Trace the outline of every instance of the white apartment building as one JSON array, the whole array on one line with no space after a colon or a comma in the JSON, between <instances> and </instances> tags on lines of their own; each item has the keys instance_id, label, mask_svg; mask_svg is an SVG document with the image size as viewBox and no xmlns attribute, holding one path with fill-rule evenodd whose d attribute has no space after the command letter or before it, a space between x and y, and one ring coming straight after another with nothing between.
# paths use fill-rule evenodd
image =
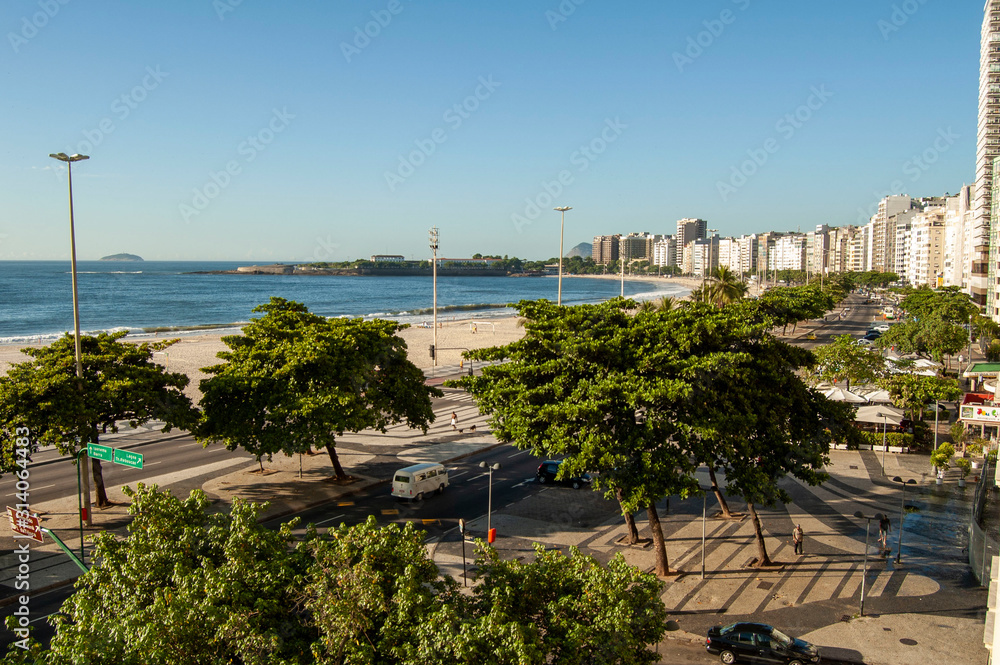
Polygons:
<instances>
[{"instance_id":1,"label":"white apartment building","mask_svg":"<svg viewBox=\"0 0 1000 665\"><path fill-rule=\"evenodd\" d=\"M757 235L745 235L738 239L740 256L740 265L739 272L744 275L751 275L757 272L758 246L758 239Z\"/></svg>"},{"instance_id":2,"label":"white apartment building","mask_svg":"<svg viewBox=\"0 0 1000 665\"><path fill-rule=\"evenodd\" d=\"M653 245L653 265L661 267L670 267L677 266L677 240L672 236L667 235Z\"/></svg>"},{"instance_id":3,"label":"white apartment building","mask_svg":"<svg viewBox=\"0 0 1000 665\"><path fill-rule=\"evenodd\" d=\"M905 276L908 282L915 287L926 285L936 289L942 281L945 262L945 242L947 209L944 205L927 209L912 218L909 236L909 268Z\"/></svg>"},{"instance_id":4,"label":"white apartment building","mask_svg":"<svg viewBox=\"0 0 1000 665\"><path fill-rule=\"evenodd\" d=\"M865 272L869 270L868 254L870 243L871 223L865 226L858 228L856 233L847 240L845 251L845 271L850 272Z\"/></svg>"},{"instance_id":5,"label":"white apartment building","mask_svg":"<svg viewBox=\"0 0 1000 665\"><path fill-rule=\"evenodd\" d=\"M740 274L742 270L741 248L739 239L733 238L719 238L718 263L718 267L723 267L727 268L736 274Z\"/></svg>"},{"instance_id":6,"label":"white apartment building","mask_svg":"<svg viewBox=\"0 0 1000 665\"><path fill-rule=\"evenodd\" d=\"M682 267L682 272L698 277L708 277L718 266L719 248L720 240L719 236L715 235L710 238L697 239L687 244L683 251L684 263Z\"/></svg>"},{"instance_id":7,"label":"white apartment building","mask_svg":"<svg viewBox=\"0 0 1000 665\"><path fill-rule=\"evenodd\" d=\"M775 240L773 270L787 270L804 271L806 267L806 251L807 239L805 234L794 233L785 235Z\"/></svg>"},{"instance_id":8,"label":"white apartment building","mask_svg":"<svg viewBox=\"0 0 1000 665\"><path fill-rule=\"evenodd\" d=\"M971 234L970 242L973 253L971 257L970 291L975 301L985 308L986 314L1000 323L1000 283L996 268L1000 255L996 225L991 225L992 214L994 161L1000 154L1000 0L988 0L984 7L984 17L981 32L981 48L976 161L976 176L973 223L969 230Z\"/></svg>"}]
</instances>

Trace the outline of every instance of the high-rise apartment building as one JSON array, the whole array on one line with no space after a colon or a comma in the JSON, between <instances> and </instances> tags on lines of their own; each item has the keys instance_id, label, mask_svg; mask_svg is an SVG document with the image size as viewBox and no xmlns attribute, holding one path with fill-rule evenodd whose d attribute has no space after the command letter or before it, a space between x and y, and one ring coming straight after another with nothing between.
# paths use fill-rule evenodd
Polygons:
<instances>
[{"instance_id":1,"label":"high-rise apartment building","mask_svg":"<svg viewBox=\"0 0 1000 665\"><path fill-rule=\"evenodd\" d=\"M1000 321L1000 286L996 267L1000 256L996 225L992 225L994 160L1000 155L1000 0L989 0L985 3L981 39L980 80L979 93L976 168L976 181L972 246L973 252L970 290L974 301L981 305L994 321Z\"/></svg>"},{"instance_id":2,"label":"high-rise apartment building","mask_svg":"<svg viewBox=\"0 0 1000 665\"><path fill-rule=\"evenodd\" d=\"M871 263L869 269L879 272L892 272L895 268L896 217L901 213L907 212L912 208L914 203L911 197L907 195L893 195L883 198L879 203L877 213L873 216L870 223L871 229L868 252Z\"/></svg>"},{"instance_id":3,"label":"high-rise apartment building","mask_svg":"<svg viewBox=\"0 0 1000 665\"><path fill-rule=\"evenodd\" d=\"M605 265L612 263L618 260L619 256L620 234L613 235L595 236L592 245L592 257L595 263Z\"/></svg>"},{"instance_id":4,"label":"high-rise apartment building","mask_svg":"<svg viewBox=\"0 0 1000 665\"><path fill-rule=\"evenodd\" d=\"M656 238L651 234L647 232L641 232L639 233L630 233L626 236L620 236L619 255L624 261L638 261L643 260L652 261L653 247Z\"/></svg>"},{"instance_id":5,"label":"high-rise apartment building","mask_svg":"<svg viewBox=\"0 0 1000 665\"><path fill-rule=\"evenodd\" d=\"M678 256L677 262L679 266L684 264L683 253L684 249L690 242L707 237L707 221L700 219L693 219L688 218L677 221L677 232L676 236Z\"/></svg>"}]
</instances>

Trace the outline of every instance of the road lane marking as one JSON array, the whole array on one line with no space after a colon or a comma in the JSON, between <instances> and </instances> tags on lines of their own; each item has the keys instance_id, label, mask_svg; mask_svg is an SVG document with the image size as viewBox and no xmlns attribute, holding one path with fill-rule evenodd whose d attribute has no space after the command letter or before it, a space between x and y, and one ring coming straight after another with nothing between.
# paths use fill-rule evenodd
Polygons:
<instances>
[{"instance_id":1,"label":"road lane marking","mask_svg":"<svg viewBox=\"0 0 1000 665\"><path fill-rule=\"evenodd\" d=\"M354 506L356 502L351 501L341 501L337 503L337 507Z\"/></svg>"},{"instance_id":2,"label":"road lane marking","mask_svg":"<svg viewBox=\"0 0 1000 665\"><path fill-rule=\"evenodd\" d=\"M319 526L328 522L330 522L341 518L345 516L345 514L341 514L325 520L324 520L320 522L316 523L316 526Z\"/></svg>"},{"instance_id":3,"label":"road lane marking","mask_svg":"<svg viewBox=\"0 0 1000 665\"><path fill-rule=\"evenodd\" d=\"M449 474L452 478L466 473L469 471L461 471L459 472L450 472Z\"/></svg>"},{"instance_id":4,"label":"road lane marking","mask_svg":"<svg viewBox=\"0 0 1000 665\"><path fill-rule=\"evenodd\" d=\"M397 509L382 509L381 512L382 515L397 515L399 514L399 510Z\"/></svg>"},{"instance_id":5,"label":"road lane marking","mask_svg":"<svg viewBox=\"0 0 1000 665\"><path fill-rule=\"evenodd\" d=\"M175 447L179 448L182 448L196 446L201 446L203 445L199 442L195 442L193 443L185 444L177 446Z\"/></svg>"},{"instance_id":6,"label":"road lane marking","mask_svg":"<svg viewBox=\"0 0 1000 665\"><path fill-rule=\"evenodd\" d=\"M529 449L525 449L527 450L520 451L514 454L508 456L508 459L520 456L526 454L530 453L532 451Z\"/></svg>"}]
</instances>

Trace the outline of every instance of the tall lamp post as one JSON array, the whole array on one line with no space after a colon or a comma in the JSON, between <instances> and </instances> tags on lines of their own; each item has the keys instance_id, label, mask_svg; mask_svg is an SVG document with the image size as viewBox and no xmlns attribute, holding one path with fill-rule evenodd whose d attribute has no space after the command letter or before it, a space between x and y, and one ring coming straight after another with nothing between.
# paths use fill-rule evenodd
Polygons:
<instances>
[{"instance_id":1,"label":"tall lamp post","mask_svg":"<svg viewBox=\"0 0 1000 665\"><path fill-rule=\"evenodd\" d=\"M867 520L866 525L866 534L865 549L863 569L863 575L861 588L860 609L860 615L864 617L865 590L866 586L867 566L870 529L870 524L873 519L878 520L882 520L883 516L880 512L872 516L866 516L860 511L856 511L854 514L855 517Z\"/></svg>"},{"instance_id":2,"label":"tall lamp post","mask_svg":"<svg viewBox=\"0 0 1000 665\"><path fill-rule=\"evenodd\" d=\"M708 255L704 272L705 273L704 278L706 279L711 276L712 271L711 268L713 256L714 254L715 262L718 263L718 252L716 251L717 245L715 242L709 242L708 251ZM707 234L718 234L719 229L707 229ZM711 237L707 239L711 241Z\"/></svg>"},{"instance_id":3,"label":"tall lamp post","mask_svg":"<svg viewBox=\"0 0 1000 665\"><path fill-rule=\"evenodd\" d=\"M882 417L884 422L883 429L883 443L882 468L883 475L885 475L885 458L887 447L886 437L887 423L888 414L877 412L875 417Z\"/></svg>"},{"instance_id":4,"label":"tall lamp post","mask_svg":"<svg viewBox=\"0 0 1000 665\"><path fill-rule=\"evenodd\" d=\"M559 249L558 287L558 292L557 305L561 306L562 285L563 263L563 240L564 232L565 212L572 210L572 207L557 207L553 210L561 212L560 240Z\"/></svg>"},{"instance_id":5,"label":"tall lamp post","mask_svg":"<svg viewBox=\"0 0 1000 665\"><path fill-rule=\"evenodd\" d=\"M433 365L437 366L437 355L436 351L437 347L437 291L436 284L437 252L439 245L439 231L437 227L432 227L429 233L429 243L432 250L432 270L433 292L433 338L432 343L435 351L432 355Z\"/></svg>"},{"instance_id":6,"label":"tall lamp post","mask_svg":"<svg viewBox=\"0 0 1000 665\"><path fill-rule=\"evenodd\" d=\"M488 490L488 502L487 525L487 535L491 530L492 495L492 476L494 470L499 470L501 467L500 463L495 463L491 465L488 464L484 461L480 461L479 467L487 469L489 473Z\"/></svg>"},{"instance_id":7,"label":"tall lamp post","mask_svg":"<svg viewBox=\"0 0 1000 665\"><path fill-rule=\"evenodd\" d=\"M67 164L69 189L69 204L71 247L71 272L75 341L75 356L76 374L82 388L81 336L78 297L76 249L75 242L75 227L72 185L72 163L87 160L89 156L80 154L68 155L64 153L56 153L49 156ZM81 516L88 526L92 526L92 519L90 511L90 492L89 471L86 466L87 455L84 449L82 456L78 458L78 464L84 464L83 471L83 501L81 511Z\"/></svg>"},{"instance_id":8,"label":"tall lamp post","mask_svg":"<svg viewBox=\"0 0 1000 665\"><path fill-rule=\"evenodd\" d=\"M904 511L905 491L906 486L916 484L916 482L913 478L904 481L901 477L897 476L892 478L893 481L901 483L902 488L900 510L899 533L898 538L896 564L899 564L901 560L901 553L903 530Z\"/></svg>"}]
</instances>

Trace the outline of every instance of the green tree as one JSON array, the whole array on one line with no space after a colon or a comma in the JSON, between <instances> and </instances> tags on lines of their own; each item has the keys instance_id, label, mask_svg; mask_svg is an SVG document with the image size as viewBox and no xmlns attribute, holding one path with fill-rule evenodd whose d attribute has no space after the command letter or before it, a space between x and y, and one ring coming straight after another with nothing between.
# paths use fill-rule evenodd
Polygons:
<instances>
[{"instance_id":1,"label":"green tree","mask_svg":"<svg viewBox=\"0 0 1000 665\"><path fill-rule=\"evenodd\" d=\"M272 532L257 521L265 506L235 500L230 513L209 514L209 499L197 489L185 501L141 485L132 495L132 521L125 539L106 532L96 537L96 557L103 562L82 576L54 622L58 631L47 650L34 643L27 652L13 645L5 662L42 664L74 662L104 664L230 663L296 665L311 663L398 663L402 665L478 665L485 662L512 665L654 663L659 657L648 646L663 637L667 614L659 597L663 584L617 557L604 566L572 549L568 555L537 546L532 562L501 561L493 549L481 543L477 560L480 582L466 595L451 577L442 578L425 550L424 535L411 524L379 526L372 516L363 525L341 526L322 535L310 526L302 542L293 545L295 520Z\"/></svg>"},{"instance_id":2,"label":"green tree","mask_svg":"<svg viewBox=\"0 0 1000 665\"><path fill-rule=\"evenodd\" d=\"M853 411L848 405L832 402L808 387L798 375L813 366L814 358L809 351L783 343L766 332L766 325L750 325L741 307L731 305L713 316L691 307L689 324L671 320L670 328L687 329L690 337L698 340L684 369L691 388L677 409L676 416L697 434L688 440L688 450L711 470L724 469L727 494L740 496L747 502L758 545L757 566L771 564L756 506L791 501L779 483L788 475L815 486L828 478L823 471L831 441L848 437L853 429ZM663 361L655 358L651 361L663 365Z\"/></svg>"},{"instance_id":3,"label":"green tree","mask_svg":"<svg viewBox=\"0 0 1000 665\"><path fill-rule=\"evenodd\" d=\"M848 391L852 381L856 383L873 383L887 374L885 361L879 353L868 347L858 345L850 335L840 335L830 344L820 346L814 351L818 368L818 379L828 382L846 381Z\"/></svg>"},{"instance_id":4,"label":"green tree","mask_svg":"<svg viewBox=\"0 0 1000 665\"><path fill-rule=\"evenodd\" d=\"M634 318L628 311L637 305L631 301L616 299L602 304L560 308L546 301L522 301L516 306L526 328L526 336L510 345L468 352L468 357L483 360L508 361L483 368L482 375L457 381L475 397L482 411L489 414L496 437L541 456L566 456L559 472L567 476L588 471L601 472L594 486L621 502L624 514L646 507L653 536L657 575L667 575L669 567L655 502L674 494L685 496L697 490L690 458L675 439L683 435L681 424L659 410L658 401L687 386L652 365L645 353L648 345L668 347L670 343L657 337L664 329L640 331L634 325L637 321L652 322L653 313L640 311Z\"/></svg>"},{"instance_id":5,"label":"green tree","mask_svg":"<svg viewBox=\"0 0 1000 665\"><path fill-rule=\"evenodd\" d=\"M141 484L136 491L126 490L133 502L129 509L133 519L126 539L107 532L95 536L95 559L101 562L80 578L75 591L55 617L56 635L52 640L48 662L127 663L219 663L312 663L309 648L316 632L303 608L296 604L296 591L311 562L302 545L290 550L292 523L272 532L257 521L266 505L234 500L231 513L207 514L209 499L197 489L185 501Z\"/></svg>"},{"instance_id":6,"label":"green tree","mask_svg":"<svg viewBox=\"0 0 1000 665\"><path fill-rule=\"evenodd\" d=\"M945 378L934 376L924 376L906 372L902 372L882 378L878 383L889 392L893 404L907 412L913 421L922 420L923 411L926 406L936 401L952 401L961 397L963 391L955 379Z\"/></svg>"},{"instance_id":7,"label":"green tree","mask_svg":"<svg viewBox=\"0 0 1000 665\"><path fill-rule=\"evenodd\" d=\"M434 418L430 398L441 395L440 390L425 385L423 373L407 359L405 342L396 333L404 327L391 320L329 319L310 313L303 304L274 298L252 311L265 313L243 328L243 334L222 338L230 350L218 353L224 363L204 369L211 377L201 382L203 416L195 434L204 442L221 442L231 451L240 446L259 459L281 452L289 455L308 451L314 446L327 448L337 479L347 479L335 449L336 436L372 428L384 432L388 426L402 422L426 432Z\"/></svg>"},{"instance_id":8,"label":"green tree","mask_svg":"<svg viewBox=\"0 0 1000 665\"><path fill-rule=\"evenodd\" d=\"M33 451L41 444L53 444L61 454L72 456L91 443L98 444L102 435L117 432L119 423L124 421L134 428L155 419L164 421L163 431L170 431L174 427L189 428L197 421L197 412L182 391L190 381L186 375L169 372L152 360L153 353L167 348L177 340L135 344L120 341L127 332L81 337L82 378L76 376L74 337L68 334L46 347L22 350L33 360L14 364L0 380L0 431L3 453L3 470L11 470L14 459L16 427L28 427ZM97 506L109 506L100 460L92 459Z\"/></svg>"},{"instance_id":9,"label":"green tree","mask_svg":"<svg viewBox=\"0 0 1000 665\"><path fill-rule=\"evenodd\" d=\"M793 333L798 322L822 316L834 306L833 296L815 285L797 287L780 287L771 289L763 294L756 301L748 301L744 306L746 311L758 321L767 321L772 327L783 326L783 334L787 332L787 325L793 325Z\"/></svg>"}]
</instances>

